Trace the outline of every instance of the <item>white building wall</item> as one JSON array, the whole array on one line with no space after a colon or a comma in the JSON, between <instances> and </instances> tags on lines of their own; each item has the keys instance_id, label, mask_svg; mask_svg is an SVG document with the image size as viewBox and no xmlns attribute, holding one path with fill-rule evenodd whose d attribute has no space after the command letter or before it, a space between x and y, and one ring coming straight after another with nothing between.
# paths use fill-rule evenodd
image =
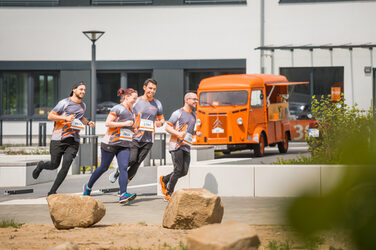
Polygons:
<instances>
[{"instance_id":1,"label":"white building wall","mask_svg":"<svg viewBox=\"0 0 376 250\"><path fill-rule=\"evenodd\" d=\"M247 58L255 47L259 45L259 24L257 3L248 5L184 6L94 7L19 8L0 8L0 33L3 38L0 47L0 60L70 60L90 60L91 56L90 42L81 32L85 30L102 30L106 32L102 38L97 42L97 60L154 60L185 59L218 59ZM254 58L255 62L260 58Z\"/></svg>"},{"instance_id":2,"label":"white building wall","mask_svg":"<svg viewBox=\"0 0 376 250\"><path fill-rule=\"evenodd\" d=\"M267 0L265 3L265 45L281 46L286 45L320 45L329 44L338 45L351 43L356 44L375 43L376 39L376 32L374 32L374 25L376 22L376 14L375 16L376 5L376 1L359 1L323 3L285 4L280 4L278 0ZM344 66L344 90L345 98L349 104L358 103L360 108L369 109L372 99L372 74L365 75L364 70L364 66L371 66L371 57L368 49L358 49L356 47L353 51L353 70L351 70L350 57L350 53L348 49L333 49L333 66ZM279 67L291 67L291 51L274 51L274 73L279 73ZM310 52L306 50L294 50L294 67L312 67ZM329 50L314 50L313 55L313 66L331 66L330 54ZM374 48L373 53L373 62L376 58L376 52ZM269 67L269 72L271 67L270 63L265 67Z\"/></svg>"}]
</instances>

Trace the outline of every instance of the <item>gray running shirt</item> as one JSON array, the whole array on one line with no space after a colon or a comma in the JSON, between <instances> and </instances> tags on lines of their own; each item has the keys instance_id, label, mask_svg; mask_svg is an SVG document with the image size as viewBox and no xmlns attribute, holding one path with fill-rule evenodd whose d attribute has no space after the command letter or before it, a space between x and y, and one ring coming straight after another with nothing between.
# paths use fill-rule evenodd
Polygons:
<instances>
[{"instance_id":1,"label":"gray running shirt","mask_svg":"<svg viewBox=\"0 0 376 250\"><path fill-rule=\"evenodd\" d=\"M181 108L181 109L174 111L171 116L167 123L171 126L176 130L180 132L186 130L187 132L185 138L180 138L174 135L171 135L171 137L169 145L169 151L174 151L180 149L190 152L190 146L192 142L195 128L196 118L196 114L193 112L187 112Z\"/></svg>"},{"instance_id":2,"label":"gray running shirt","mask_svg":"<svg viewBox=\"0 0 376 250\"><path fill-rule=\"evenodd\" d=\"M108 128L107 132L106 133L102 139L102 143L104 143L113 146L129 147L132 140L132 126L128 126L130 127L122 127ZM110 114L117 118L113 121L118 122L122 122L130 120L134 121L134 115L131 110L127 108L123 105L121 104L117 104L119 105L116 105L111 109L109 114Z\"/></svg>"},{"instance_id":3,"label":"gray running shirt","mask_svg":"<svg viewBox=\"0 0 376 250\"><path fill-rule=\"evenodd\" d=\"M163 110L162 105L159 100L155 99L150 100L146 101L139 97L133 107L133 110L136 117L135 127L136 131L132 139L138 142L153 142L153 140L155 121L158 119L163 119Z\"/></svg>"},{"instance_id":4,"label":"gray running shirt","mask_svg":"<svg viewBox=\"0 0 376 250\"><path fill-rule=\"evenodd\" d=\"M65 115L67 116L71 114L75 114L75 120L82 122L81 120L83 116L86 109L85 103L81 101L77 102L72 101L70 97L60 100L57 105L53 109L51 112L53 112L57 115ZM53 130L51 140L55 140L59 141L71 137L73 137L75 141L80 142L80 134L79 136L80 129L77 129L71 126L75 126L71 122L65 121L55 121Z\"/></svg>"}]
</instances>

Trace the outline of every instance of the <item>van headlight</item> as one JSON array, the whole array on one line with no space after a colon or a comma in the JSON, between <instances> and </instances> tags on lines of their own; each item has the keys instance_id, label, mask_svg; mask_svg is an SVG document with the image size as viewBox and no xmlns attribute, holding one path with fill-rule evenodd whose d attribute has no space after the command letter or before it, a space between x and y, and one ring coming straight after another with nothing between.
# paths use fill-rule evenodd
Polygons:
<instances>
[{"instance_id":1,"label":"van headlight","mask_svg":"<svg viewBox=\"0 0 376 250\"><path fill-rule=\"evenodd\" d=\"M240 125L244 124L243 123L243 119L242 118L238 118L237 120L237 124Z\"/></svg>"},{"instance_id":2,"label":"van headlight","mask_svg":"<svg viewBox=\"0 0 376 250\"><path fill-rule=\"evenodd\" d=\"M201 126L201 120L199 119L197 119L196 124L197 126Z\"/></svg>"}]
</instances>

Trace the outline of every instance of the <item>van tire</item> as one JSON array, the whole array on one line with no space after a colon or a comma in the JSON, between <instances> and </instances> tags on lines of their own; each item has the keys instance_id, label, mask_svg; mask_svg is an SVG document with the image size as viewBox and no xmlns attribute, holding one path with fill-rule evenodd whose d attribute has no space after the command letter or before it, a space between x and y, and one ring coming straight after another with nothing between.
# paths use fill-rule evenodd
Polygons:
<instances>
[{"instance_id":1,"label":"van tire","mask_svg":"<svg viewBox=\"0 0 376 250\"><path fill-rule=\"evenodd\" d=\"M260 138L259 139L259 143L254 146L254 156L257 157L262 157L264 155L265 147L265 138L264 134L261 134Z\"/></svg>"},{"instance_id":2,"label":"van tire","mask_svg":"<svg viewBox=\"0 0 376 250\"><path fill-rule=\"evenodd\" d=\"M278 143L278 148L280 153L287 153L288 149L288 143L289 145L288 138L288 134L286 133L284 138L283 141Z\"/></svg>"}]
</instances>

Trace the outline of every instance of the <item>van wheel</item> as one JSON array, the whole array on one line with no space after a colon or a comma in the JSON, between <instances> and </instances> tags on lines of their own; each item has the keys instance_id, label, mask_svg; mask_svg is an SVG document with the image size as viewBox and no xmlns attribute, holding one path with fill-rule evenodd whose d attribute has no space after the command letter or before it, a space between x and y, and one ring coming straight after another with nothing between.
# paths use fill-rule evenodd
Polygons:
<instances>
[{"instance_id":1,"label":"van wheel","mask_svg":"<svg viewBox=\"0 0 376 250\"><path fill-rule=\"evenodd\" d=\"M280 153L287 153L288 149L288 136L286 133L283 141L278 143L278 148Z\"/></svg>"},{"instance_id":2,"label":"van wheel","mask_svg":"<svg viewBox=\"0 0 376 250\"><path fill-rule=\"evenodd\" d=\"M262 133L259 139L259 144L255 145L254 148L254 156L257 157L262 157L264 155L265 143L265 138L263 134Z\"/></svg>"}]
</instances>

